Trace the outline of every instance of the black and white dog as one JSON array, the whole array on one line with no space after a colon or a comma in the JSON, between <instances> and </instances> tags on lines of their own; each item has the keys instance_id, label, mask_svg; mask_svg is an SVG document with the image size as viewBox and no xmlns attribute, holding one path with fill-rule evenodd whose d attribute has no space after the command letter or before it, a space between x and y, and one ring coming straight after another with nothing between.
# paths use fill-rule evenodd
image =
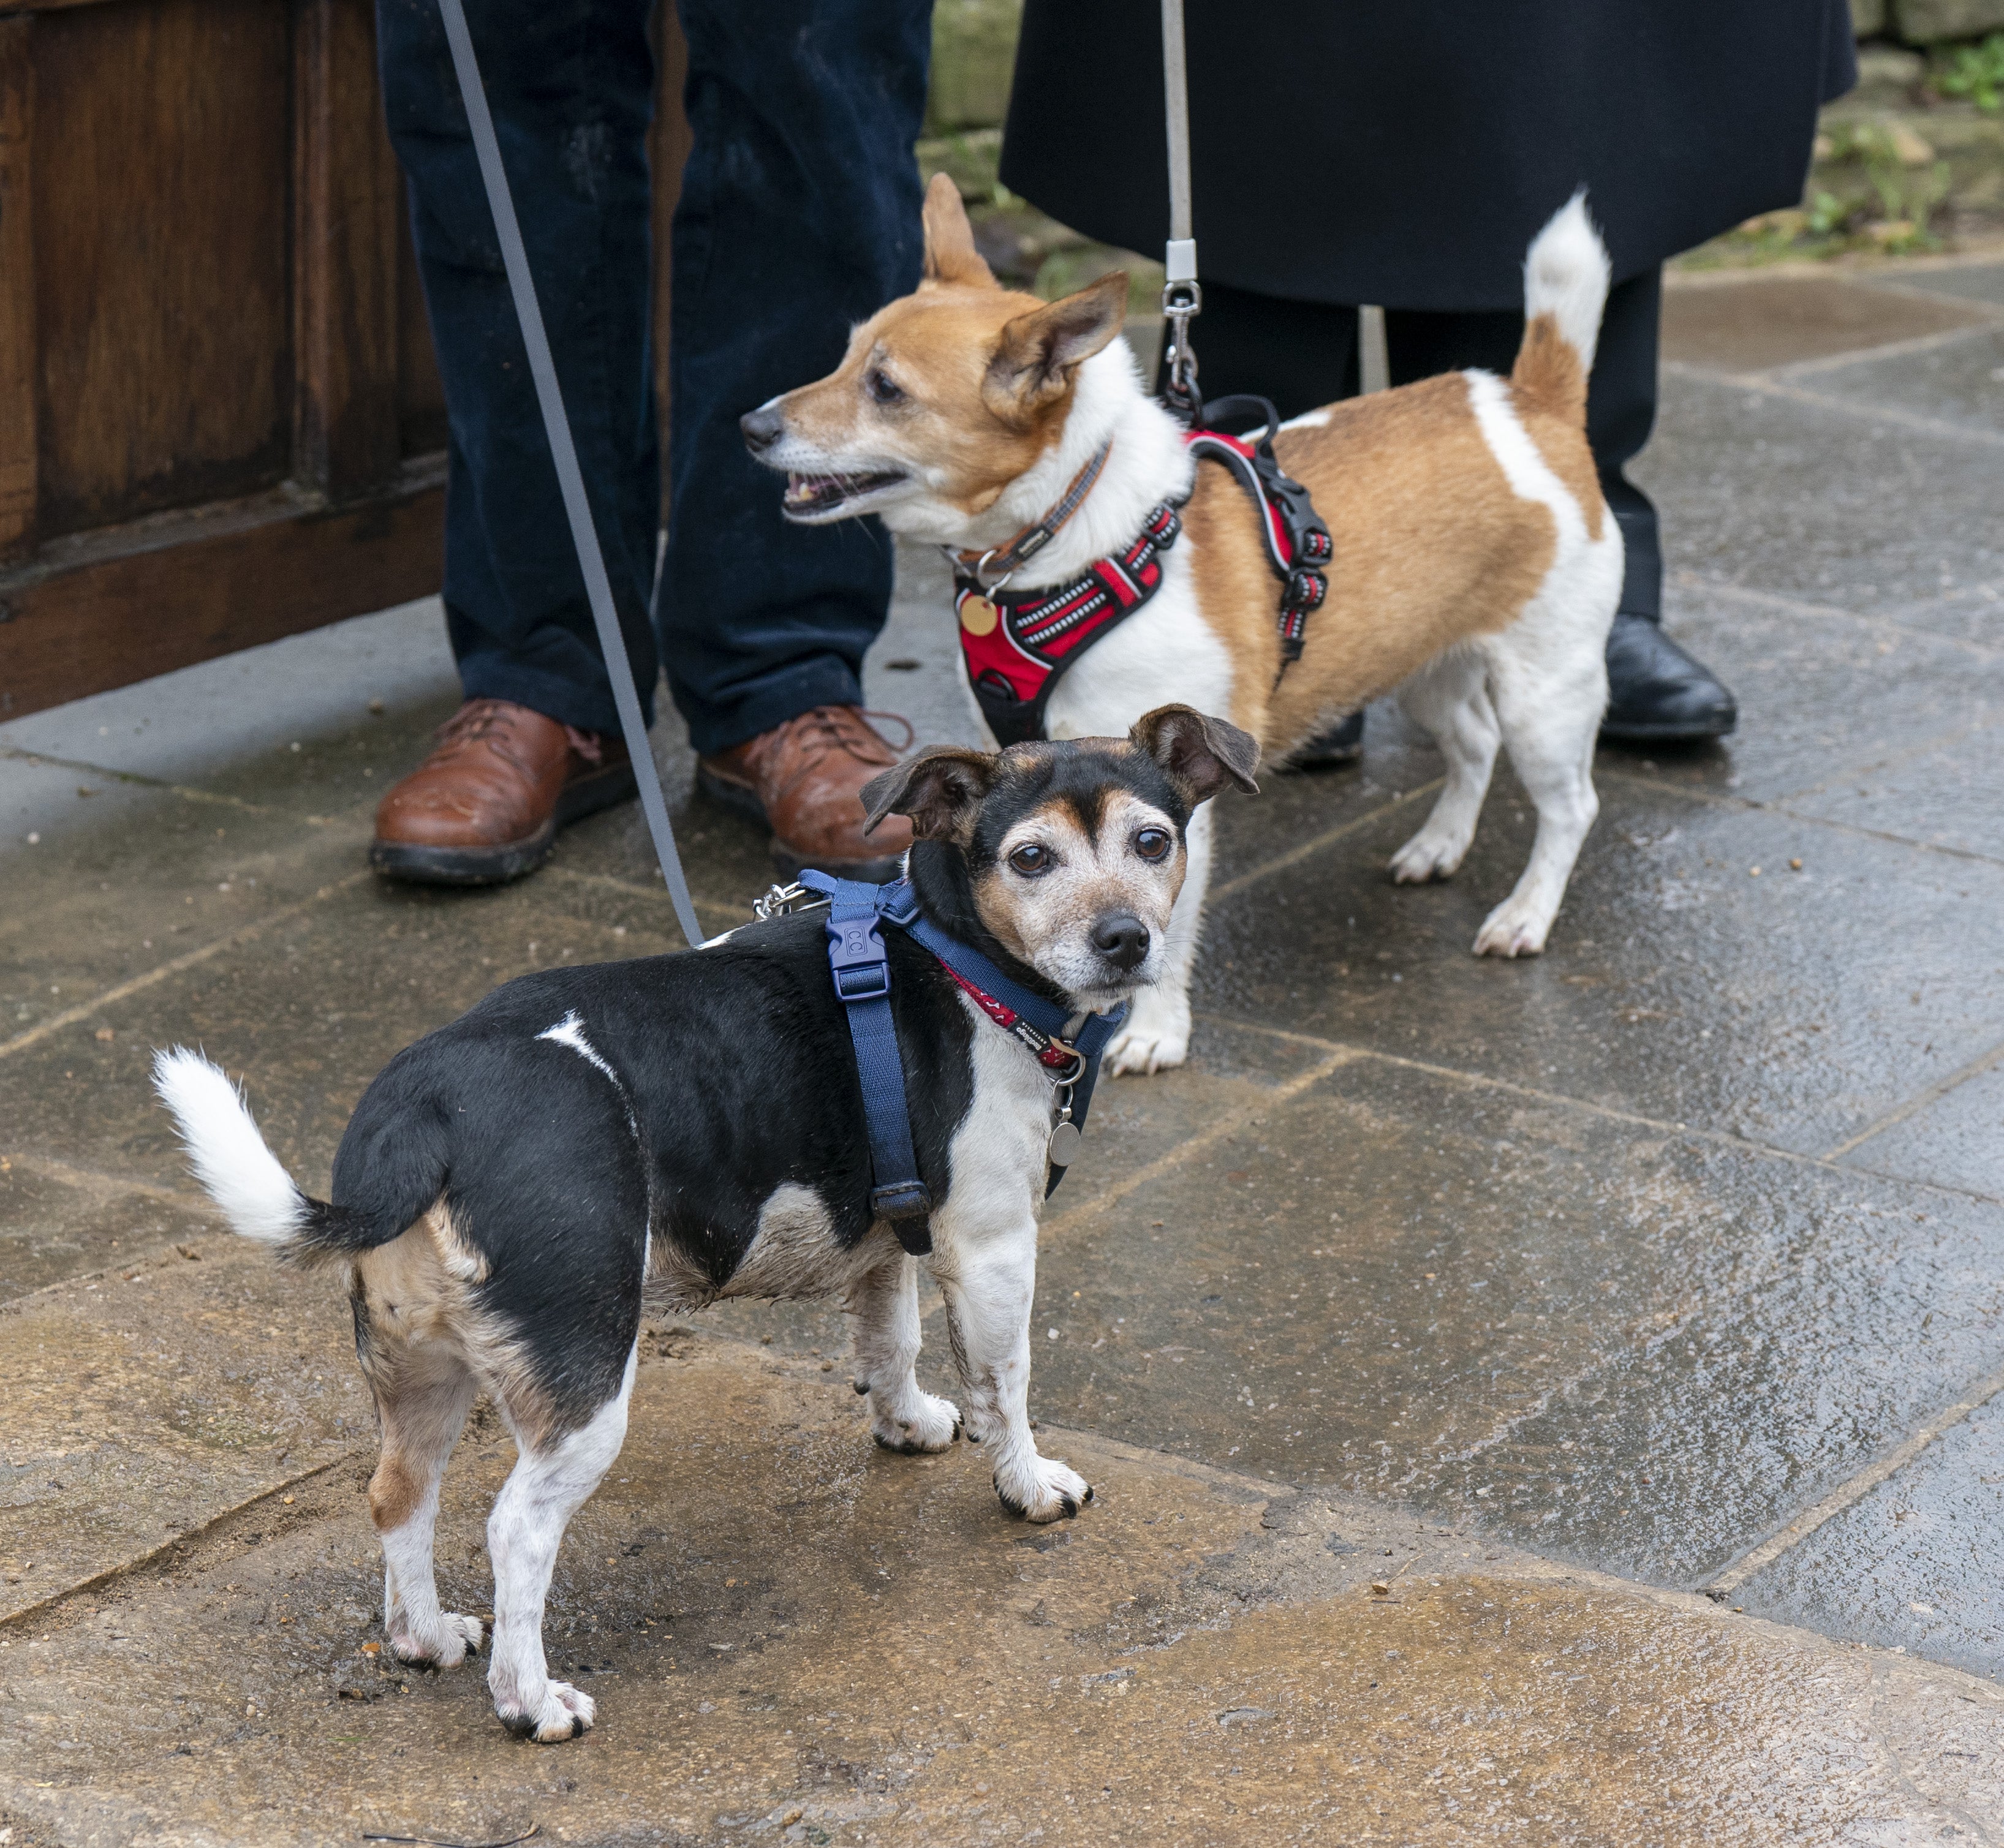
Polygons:
<instances>
[{"instance_id":1,"label":"black and white dog","mask_svg":"<svg viewBox=\"0 0 2004 1848\"><path fill-rule=\"evenodd\" d=\"M546 971L515 980L394 1058L365 1093L335 1156L331 1204L307 1199L266 1147L239 1092L219 1069L184 1048L159 1055L155 1077L201 1182L235 1230L300 1263L340 1263L349 1277L359 1361L378 1409L382 1444L368 1500L384 1549L389 1646L404 1661L453 1666L483 1641L480 1621L440 1609L432 1559L441 1475L475 1395L489 1394L520 1451L488 1523L496 1615L489 1684L505 1725L546 1742L574 1737L593 1724L592 1699L548 1676L541 1635L545 1598L563 1531L619 1452L625 1430L644 1294L678 1305L841 1293L856 1320L857 1377L878 1442L902 1452L943 1451L962 1433L962 1413L916 1386L920 1267L941 1287L970 1436L989 1447L1003 1503L1034 1521L1074 1514L1092 1492L1077 1473L1036 1451L1026 1412L1036 1238L1054 1111L1053 1078L1031 1048L992 1022L933 954L895 929L884 932L917 1171L932 1199L930 1255L913 1259L869 1205L873 1172L859 1073L820 913L749 925L695 954ZM1183 706L1147 713L1127 737L921 753L865 789L871 823L897 812L915 826L908 875L924 919L1067 1012L1102 1011L1160 978L1192 813L1228 782L1251 790L1258 747L1245 733Z\"/></svg>"}]
</instances>

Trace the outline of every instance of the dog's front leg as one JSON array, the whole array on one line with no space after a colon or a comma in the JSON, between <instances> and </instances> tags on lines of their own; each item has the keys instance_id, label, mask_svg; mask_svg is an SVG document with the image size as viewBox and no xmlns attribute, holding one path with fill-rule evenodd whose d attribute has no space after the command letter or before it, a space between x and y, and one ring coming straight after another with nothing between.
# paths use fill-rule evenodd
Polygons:
<instances>
[{"instance_id":1,"label":"dog's front leg","mask_svg":"<svg viewBox=\"0 0 2004 1848\"><path fill-rule=\"evenodd\" d=\"M966 1390L969 1435L991 1447L994 1486L1005 1507L1039 1523L1074 1514L1093 1496L1090 1485L1062 1461L1039 1456L1029 1426L1027 1406L1035 1265L1036 1228L1032 1219L1021 1227L960 1253L951 1277L942 1276L954 1353Z\"/></svg>"},{"instance_id":2,"label":"dog's front leg","mask_svg":"<svg viewBox=\"0 0 2004 1848\"><path fill-rule=\"evenodd\" d=\"M856 1390L870 1397L873 1437L880 1447L910 1455L946 1450L962 1433L960 1412L950 1401L924 1393L916 1384L913 1367L921 1347L920 1320L917 1297L917 1260L903 1255L859 1278L848 1292L845 1307L855 1318Z\"/></svg>"},{"instance_id":3,"label":"dog's front leg","mask_svg":"<svg viewBox=\"0 0 2004 1848\"><path fill-rule=\"evenodd\" d=\"M594 1723L595 1703L590 1696L548 1676L541 1633L545 1600L557 1554L569 1521L600 1482L623 1444L638 1349L629 1355L621 1389L582 1426L552 1440L538 1443L509 1416L521 1454L492 1510L487 1530L496 1584L492 1656L488 1682L500 1718L510 1731L548 1744L578 1737Z\"/></svg>"},{"instance_id":4,"label":"dog's front leg","mask_svg":"<svg viewBox=\"0 0 2004 1848\"><path fill-rule=\"evenodd\" d=\"M1184 881L1173 907L1162 948L1164 963L1159 979L1137 991L1130 1003L1127 1020L1107 1048L1103 1069L1113 1073L1149 1073L1178 1066L1187 1059L1191 1031L1190 987L1212 858L1212 809L1207 803L1192 816L1186 831L1187 861Z\"/></svg>"}]
</instances>

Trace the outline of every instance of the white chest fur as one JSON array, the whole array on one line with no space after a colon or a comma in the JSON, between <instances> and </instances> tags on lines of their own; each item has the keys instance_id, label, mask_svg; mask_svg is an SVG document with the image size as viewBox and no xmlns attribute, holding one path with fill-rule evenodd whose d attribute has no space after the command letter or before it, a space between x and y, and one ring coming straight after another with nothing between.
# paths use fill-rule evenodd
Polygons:
<instances>
[{"instance_id":1,"label":"white chest fur","mask_svg":"<svg viewBox=\"0 0 2004 1848\"><path fill-rule=\"evenodd\" d=\"M941 1260L951 1264L955 1241L1000 1227L1033 1222L1042 1200L1046 1172L1045 1155L1053 1118L1053 1086L1027 1048L1000 1030L964 994L960 999L972 1022L972 1103L950 1146L951 1181L948 1199L934 1213L934 1236Z\"/></svg>"}]
</instances>

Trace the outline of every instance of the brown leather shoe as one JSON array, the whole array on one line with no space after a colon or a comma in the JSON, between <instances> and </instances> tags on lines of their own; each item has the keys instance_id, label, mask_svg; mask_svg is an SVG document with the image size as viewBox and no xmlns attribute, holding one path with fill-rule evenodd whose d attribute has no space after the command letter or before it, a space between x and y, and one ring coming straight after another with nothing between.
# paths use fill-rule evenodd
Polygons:
<instances>
[{"instance_id":1,"label":"brown leather shoe","mask_svg":"<svg viewBox=\"0 0 2004 1848\"><path fill-rule=\"evenodd\" d=\"M421 766L387 791L379 806L369 861L380 873L400 880L450 884L505 883L534 870L549 856L558 830L578 818L633 796L636 785L624 745L611 736L583 733L517 704L494 698L469 699L438 733L435 748Z\"/></svg>"},{"instance_id":2,"label":"brown leather shoe","mask_svg":"<svg viewBox=\"0 0 2004 1848\"><path fill-rule=\"evenodd\" d=\"M899 859L912 842L909 824L903 817L887 817L868 838L862 834L864 811L859 794L864 783L899 761L899 750L910 745L913 727L896 714L866 714L856 705L818 707L727 751L699 759L698 785L713 798L770 824L772 857L782 877L790 879L808 866L842 877L884 883L898 876ZM905 745L895 750L867 721L869 717L893 720L906 730Z\"/></svg>"}]
</instances>

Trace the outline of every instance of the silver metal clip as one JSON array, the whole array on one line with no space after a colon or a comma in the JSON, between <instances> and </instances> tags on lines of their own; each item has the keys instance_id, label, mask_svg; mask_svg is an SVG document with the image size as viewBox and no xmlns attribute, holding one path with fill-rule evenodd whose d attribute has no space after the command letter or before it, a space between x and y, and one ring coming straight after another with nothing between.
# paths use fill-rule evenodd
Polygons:
<instances>
[{"instance_id":1,"label":"silver metal clip","mask_svg":"<svg viewBox=\"0 0 2004 1848\"><path fill-rule=\"evenodd\" d=\"M1060 1082L1054 1092L1058 1109L1047 1143L1047 1160L1049 1165L1061 1171L1068 1167L1075 1159L1082 1145L1082 1133L1072 1119L1072 1102L1073 1080L1068 1080Z\"/></svg>"},{"instance_id":2,"label":"silver metal clip","mask_svg":"<svg viewBox=\"0 0 2004 1848\"><path fill-rule=\"evenodd\" d=\"M757 920L763 922L790 915L797 905L805 898L811 904L822 904L829 901L824 895L815 894L810 898L808 889L797 882L783 885L775 883L765 895L754 901L752 908Z\"/></svg>"},{"instance_id":3,"label":"silver metal clip","mask_svg":"<svg viewBox=\"0 0 2004 1848\"><path fill-rule=\"evenodd\" d=\"M1189 341L1189 324L1202 310L1201 284L1190 278L1166 282L1161 293L1161 308L1168 327L1164 361L1166 383L1163 396L1175 405L1201 405L1196 387L1197 362Z\"/></svg>"}]
</instances>

